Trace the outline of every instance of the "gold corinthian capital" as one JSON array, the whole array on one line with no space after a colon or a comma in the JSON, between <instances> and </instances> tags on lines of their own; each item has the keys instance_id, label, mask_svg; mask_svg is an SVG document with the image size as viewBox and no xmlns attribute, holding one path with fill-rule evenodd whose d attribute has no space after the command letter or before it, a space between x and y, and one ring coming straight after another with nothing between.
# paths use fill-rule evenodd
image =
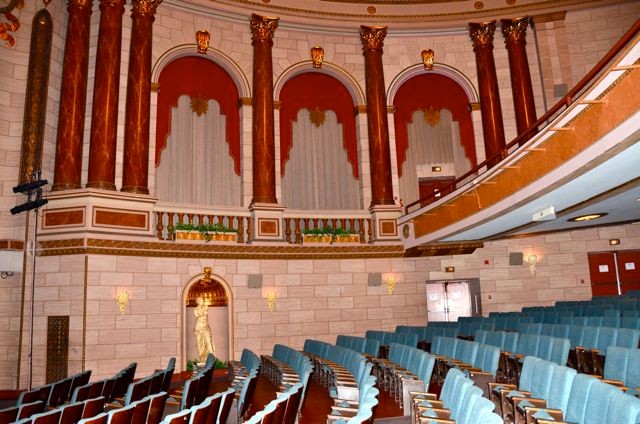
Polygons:
<instances>
[{"instance_id":1,"label":"gold corinthian capital","mask_svg":"<svg viewBox=\"0 0 640 424\"><path fill-rule=\"evenodd\" d=\"M157 8L162 1L163 0L132 0L132 4L133 8L132 14L140 16L145 16L154 15Z\"/></svg>"},{"instance_id":2,"label":"gold corinthian capital","mask_svg":"<svg viewBox=\"0 0 640 424\"><path fill-rule=\"evenodd\" d=\"M383 41L387 34L387 27L373 27L361 26L360 35L361 40L363 45L363 51L372 51L381 50L383 46Z\"/></svg>"},{"instance_id":3,"label":"gold corinthian capital","mask_svg":"<svg viewBox=\"0 0 640 424\"><path fill-rule=\"evenodd\" d=\"M502 31L505 41L507 44L511 43L526 42L526 33L529 20L529 16L512 19L501 19L501 25Z\"/></svg>"},{"instance_id":4,"label":"gold corinthian capital","mask_svg":"<svg viewBox=\"0 0 640 424\"><path fill-rule=\"evenodd\" d=\"M493 37L495 30L496 21L489 21L491 22L479 23L470 23L469 28L470 36L472 40L474 48L479 47L492 47L493 43Z\"/></svg>"},{"instance_id":5,"label":"gold corinthian capital","mask_svg":"<svg viewBox=\"0 0 640 424\"><path fill-rule=\"evenodd\" d=\"M252 34L252 41L271 41L278 25L279 18L273 18L261 16L254 14L252 14L250 22L250 27Z\"/></svg>"}]
</instances>

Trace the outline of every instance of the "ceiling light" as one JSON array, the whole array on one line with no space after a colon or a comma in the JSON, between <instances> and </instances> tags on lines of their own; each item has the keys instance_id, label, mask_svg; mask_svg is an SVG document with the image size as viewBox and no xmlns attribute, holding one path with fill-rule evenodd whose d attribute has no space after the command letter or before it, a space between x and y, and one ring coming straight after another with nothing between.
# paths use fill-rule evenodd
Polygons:
<instances>
[{"instance_id":1,"label":"ceiling light","mask_svg":"<svg viewBox=\"0 0 640 424\"><path fill-rule=\"evenodd\" d=\"M570 222L582 222L592 220L608 215L607 213L597 213L593 214L589 214L576 217L567 220Z\"/></svg>"}]
</instances>

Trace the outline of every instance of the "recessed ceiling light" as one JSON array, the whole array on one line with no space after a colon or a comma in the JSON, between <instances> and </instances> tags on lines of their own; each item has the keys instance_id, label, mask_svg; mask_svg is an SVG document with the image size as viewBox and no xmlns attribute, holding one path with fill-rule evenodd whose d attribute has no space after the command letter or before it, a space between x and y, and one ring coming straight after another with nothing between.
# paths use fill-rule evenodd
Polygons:
<instances>
[{"instance_id":1,"label":"recessed ceiling light","mask_svg":"<svg viewBox=\"0 0 640 424\"><path fill-rule=\"evenodd\" d=\"M570 222L582 222L596 219L608 215L607 213L597 213L593 214L589 214L576 217L567 220Z\"/></svg>"}]
</instances>

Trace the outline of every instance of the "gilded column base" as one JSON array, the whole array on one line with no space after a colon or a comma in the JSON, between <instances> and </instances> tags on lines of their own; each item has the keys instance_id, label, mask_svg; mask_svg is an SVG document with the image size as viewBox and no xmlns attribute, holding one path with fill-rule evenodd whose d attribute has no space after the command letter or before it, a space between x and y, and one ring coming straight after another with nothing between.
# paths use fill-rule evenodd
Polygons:
<instances>
[{"instance_id":1,"label":"gilded column base","mask_svg":"<svg viewBox=\"0 0 640 424\"><path fill-rule=\"evenodd\" d=\"M82 188L80 184L65 183L54 183L52 186L51 191L58 191L73 190Z\"/></svg>"},{"instance_id":2,"label":"gilded column base","mask_svg":"<svg viewBox=\"0 0 640 424\"><path fill-rule=\"evenodd\" d=\"M143 194L147 195L150 194L149 189L145 187L130 186L128 187L122 187L121 190L123 192L137 194Z\"/></svg>"}]
</instances>

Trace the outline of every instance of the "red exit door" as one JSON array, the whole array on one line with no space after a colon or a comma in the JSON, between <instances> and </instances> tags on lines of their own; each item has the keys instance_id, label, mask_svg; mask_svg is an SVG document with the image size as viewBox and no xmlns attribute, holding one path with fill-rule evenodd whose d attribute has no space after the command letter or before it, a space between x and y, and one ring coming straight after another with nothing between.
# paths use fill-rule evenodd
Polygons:
<instances>
[{"instance_id":1,"label":"red exit door","mask_svg":"<svg viewBox=\"0 0 640 424\"><path fill-rule=\"evenodd\" d=\"M623 294L630 290L636 290L640 289L640 250L631 250L627 251L603 252L588 253L588 259L592 290L592 296L612 295Z\"/></svg>"}]
</instances>

